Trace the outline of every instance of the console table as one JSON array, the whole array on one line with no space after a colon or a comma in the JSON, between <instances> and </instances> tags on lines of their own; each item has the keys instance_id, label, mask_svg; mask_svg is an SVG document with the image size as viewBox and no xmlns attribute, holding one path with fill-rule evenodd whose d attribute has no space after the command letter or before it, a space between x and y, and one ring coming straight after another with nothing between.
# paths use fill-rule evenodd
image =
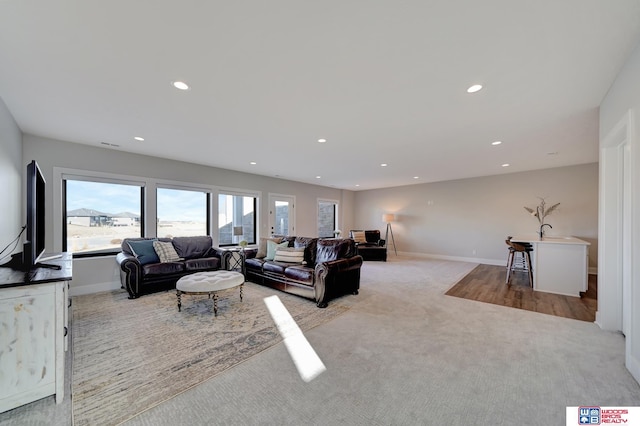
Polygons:
<instances>
[{"instance_id":1,"label":"console table","mask_svg":"<svg viewBox=\"0 0 640 426\"><path fill-rule=\"evenodd\" d=\"M72 254L63 252L59 258L47 260L47 264L57 265L60 269L44 268L35 268L27 272L1 267L0 268L0 413L44 397L55 394L56 403L62 402L64 395L64 378L65 352L68 346L68 309L69 305L68 292L69 282L72 278Z\"/></svg>"}]
</instances>

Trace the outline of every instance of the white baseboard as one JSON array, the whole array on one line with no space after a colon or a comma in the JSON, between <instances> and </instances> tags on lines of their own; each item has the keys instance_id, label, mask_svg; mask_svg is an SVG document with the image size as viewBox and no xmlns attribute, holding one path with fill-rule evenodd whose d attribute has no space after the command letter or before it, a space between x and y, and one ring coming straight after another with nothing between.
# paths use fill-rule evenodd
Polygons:
<instances>
[{"instance_id":1,"label":"white baseboard","mask_svg":"<svg viewBox=\"0 0 640 426\"><path fill-rule=\"evenodd\" d=\"M404 252L398 252L398 256L406 256L444 260L457 261L473 263L492 265L498 266L502 266L506 267L506 260L503 260L467 257L453 256L424 253ZM597 275L597 267L589 267L588 273L592 275ZM394 256L388 252L388 257Z\"/></svg>"},{"instance_id":2,"label":"white baseboard","mask_svg":"<svg viewBox=\"0 0 640 426\"><path fill-rule=\"evenodd\" d=\"M433 254L425 253L403 252L398 252L398 256L406 256L444 260L456 261L472 263L486 264L491 265L502 266L506 267L506 260L486 259L482 258L478 258L455 256ZM393 255L388 254L388 258Z\"/></svg>"},{"instance_id":3,"label":"white baseboard","mask_svg":"<svg viewBox=\"0 0 640 426\"><path fill-rule=\"evenodd\" d=\"M71 285L69 291L70 296L76 296L89 294L107 291L111 291L121 289L121 285L120 282L111 282L99 283L87 285L73 286L73 281L71 281ZM122 291L127 291L123 289Z\"/></svg>"}]
</instances>

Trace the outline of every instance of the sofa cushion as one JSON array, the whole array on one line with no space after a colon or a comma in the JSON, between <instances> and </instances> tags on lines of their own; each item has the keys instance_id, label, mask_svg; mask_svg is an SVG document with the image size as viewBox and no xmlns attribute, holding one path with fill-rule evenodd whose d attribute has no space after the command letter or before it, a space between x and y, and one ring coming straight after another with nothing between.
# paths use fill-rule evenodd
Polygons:
<instances>
[{"instance_id":1,"label":"sofa cushion","mask_svg":"<svg viewBox=\"0 0 640 426\"><path fill-rule=\"evenodd\" d=\"M270 261L266 261L262 266L264 272L268 272L275 273L282 275L287 267L291 266L291 264L282 263L278 262Z\"/></svg>"},{"instance_id":2,"label":"sofa cushion","mask_svg":"<svg viewBox=\"0 0 640 426\"><path fill-rule=\"evenodd\" d=\"M171 262L175 262L183 260L178 254L175 249L171 242L166 242L154 241L153 246L159 258L160 262L164 263Z\"/></svg>"},{"instance_id":3,"label":"sofa cushion","mask_svg":"<svg viewBox=\"0 0 640 426\"><path fill-rule=\"evenodd\" d=\"M218 269L220 265L220 259L216 257L208 257L204 258L189 259L184 261L185 270L191 271L195 271L209 269Z\"/></svg>"},{"instance_id":4,"label":"sofa cushion","mask_svg":"<svg viewBox=\"0 0 640 426\"><path fill-rule=\"evenodd\" d=\"M298 248L282 247L277 248L274 258L274 261L288 263L301 264L305 259L305 248L303 247Z\"/></svg>"},{"instance_id":5,"label":"sofa cushion","mask_svg":"<svg viewBox=\"0 0 640 426\"><path fill-rule=\"evenodd\" d=\"M285 277L300 282L302 282L311 286L314 284L314 276L315 270L312 268L299 265L295 265L286 268L284 272Z\"/></svg>"},{"instance_id":6,"label":"sofa cushion","mask_svg":"<svg viewBox=\"0 0 640 426\"><path fill-rule=\"evenodd\" d=\"M353 240L347 239L320 239L317 244L317 250L316 263L320 263L327 262L350 256L352 248Z\"/></svg>"},{"instance_id":7,"label":"sofa cushion","mask_svg":"<svg viewBox=\"0 0 640 426\"><path fill-rule=\"evenodd\" d=\"M259 271L257 272L262 272L263 268L262 268L265 261L262 259L254 258L250 258L245 260L245 266L248 270Z\"/></svg>"},{"instance_id":8,"label":"sofa cushion","mask_svg":"<svg viewBox=\"0 0 640 426\"><path fill-rule=\"evenodd\" d=\"M288 247L289 242L288 241L284 241L280 243L276 243L273 241L269 241L268 239L267 244L267 253L265 257L263 258L266 260L273 260L275 257L275 255L277 248Z\"/></svg>"},{"instance_id":9,"label":"sofa cushion","mask_svg":"<svg viewBox=\"0 0 640 426\"><path fill-rule=\"evenodd\" d=\"M193 236L191 237L174 237L172 241L174 247L179 257L186 259L191 259L207 257L212 247L212 240L210 236Z\"/></svg>"},{"instance_id":10,"label":"sofa cushion","mask_svg":"<svg viewBox=\"0 0 640 426\"><path fill-rule=\"evenodd\" d=\"M258 258L264 258L267 254L267 241L272 241L276 243L278 243L282 242L282 238L280 237L272 237L270 238L262 237L259 239L258 250L255 257Z\"/></svg>"},{"instance_id":11,"label":"sofa cushion","mask_svg":"<svg viewBox=\"0 0 640 426\"><path fill-rule=\"evenodd\" d=\"M129 240L128 244L132 254L137 258L141 265L145 265L151 263L156 263L161 262L154 248L155 239L143 239L141 240Z\"/></svg>"},{"instance_id":12,"label":"sofa cushion","mask_svg":"<svg viewBox=\"0 0 640 426\"><path fill-rule=\"evenodd\" d=\"M166 263L159 263L147 264L143 266L143 276L158 275L162 275L183 272L185 268L183 262L170 262Z\"/></svg>"},{"instance_id":13,"label":"sofa cushion","mask_svg":"<svg viewBox=\"0 0 640 426\"><path fill-rule=\"evenodd\" d=\"M294 247L299 248L304 247L304 260L307 265L311 266L315 265L316 261L317 244L318 238L300 237L296 237L294 241Z\"/></svg>"}]
</instances>

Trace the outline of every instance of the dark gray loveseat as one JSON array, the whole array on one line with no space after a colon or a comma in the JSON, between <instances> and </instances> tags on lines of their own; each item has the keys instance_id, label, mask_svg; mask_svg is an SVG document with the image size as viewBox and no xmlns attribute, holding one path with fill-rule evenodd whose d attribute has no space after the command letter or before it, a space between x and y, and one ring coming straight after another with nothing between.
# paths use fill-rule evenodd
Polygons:
<instances>
[{"instance_id":1,"label":"dark gray loveseat","mask_svg":"<svg viewBox=\"0 0 640 426\"><path fill-rule=\"evenodd\" d=\"M124 239L121 245L122 251L115 258L120 267L120 275L122 287L128 291L130 299L136 298L143 294L175 288L177 280L186 275L202 271L218 270L221 266L220 256L212 246L212 240L210 236L199 236L195 237L153 238L132 238ZM140 245L154 240L165 242L171 242L181 260L169 262L161 262L156 258L144 256L141 248L137 257L129 243Z\"/></svg>"}]
</instances>

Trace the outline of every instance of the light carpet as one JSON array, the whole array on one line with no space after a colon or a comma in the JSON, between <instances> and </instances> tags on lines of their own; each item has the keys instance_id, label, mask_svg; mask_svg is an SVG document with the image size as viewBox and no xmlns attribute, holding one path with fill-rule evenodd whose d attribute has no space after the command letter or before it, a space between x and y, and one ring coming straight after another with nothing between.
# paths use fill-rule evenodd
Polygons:
<instances>
[{"instance_id":1,"label":"light carpet","mask_svg":"<svg viewBox=\"0 0 640 426\"><path fill-rule=\"evenodd\" d=\"M388 425L511 426L565 425L565 406L590 405L615 406L640 405L640 387L624 367L624 339L620 334L600 330L595 324L446 296L445 292L474 268L476 264L426 259L415 259L391 255L388 262L365 262L362 268L360 295L343 297L354 304L346 313L309 331L305 335L328 369L309 384L300 379L284 345L279 344L172 399L129 420L125 426L292 425L343 425L384 426Z\"/></svg>"},{"instance_id":2,"label":"light carpet","mask_svg":"<svg viewBox=\"0 0 640 426\"><path fill-rule=\"evenodd\" d=\"M115 291L75 297L73 301L73 363L72 386L74 425L110 425L117 424L186 390L278 343L281 339L262 299L276 293L303 331L325 322L348 310L348 305L340 300L330 303L327 309L319 309L312 301L247 282L244 287L244 301L240 301L238 288L219 292L217 318L212 315L212 300L206 296L186 295L182 296L182 312L178 312L175 292L161 292L128 301L126 291Z\"/></svg>"}]
</instances>

